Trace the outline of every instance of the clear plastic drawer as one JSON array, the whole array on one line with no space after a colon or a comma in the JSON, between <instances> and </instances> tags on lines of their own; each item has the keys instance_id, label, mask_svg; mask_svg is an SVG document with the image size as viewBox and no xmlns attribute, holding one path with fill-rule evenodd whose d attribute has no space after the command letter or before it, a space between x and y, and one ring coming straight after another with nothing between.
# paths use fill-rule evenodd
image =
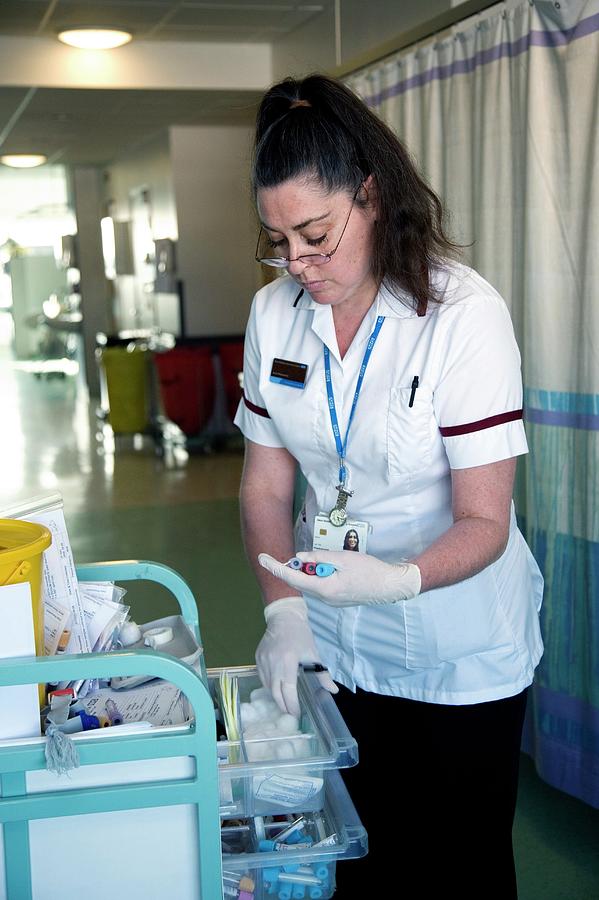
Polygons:
<instances>
[{"instance_id":1,"label":"clear plastic drawer","mask_svg":"<svg viewBox=\"0 0 599 900\"><path fill-rule=\"evenodd\" d=\"M358 761L358 748L336 706L331 694L322 688L316 674L300 671L298 681L298 693L300 704L300 735L290 738L286 736L247 740L242 737L239 741L221 740L217 742L219 761L221 817L237 816L247 817L272 815L298 809L313 811L322 809L324 801L324 776L327 771L356 765ZM237 677L239 703L248 702L252 691L261 686L255 667L208 669L209 688L217 710L220 704L219 680L221 671ZM262 745L260 753L256 753L256 744Z\"/></svg>"}]
</instances>

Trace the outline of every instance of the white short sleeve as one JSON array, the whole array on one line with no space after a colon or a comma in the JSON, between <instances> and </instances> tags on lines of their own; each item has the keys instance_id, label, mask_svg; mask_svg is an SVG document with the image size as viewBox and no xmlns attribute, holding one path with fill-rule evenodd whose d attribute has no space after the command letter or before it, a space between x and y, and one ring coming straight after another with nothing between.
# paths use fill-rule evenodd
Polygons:
<instances>
[{"instance_id":1,"label":"white short sleeve","mask_svg":"<svg viewBox=\"0 0 599 900\"><path fill-rule=\"evenodd\" d=\"M260 378L262 354L260 347L258 313L258 298L254 297L245 336L244 350L243 395L238 407L234 423L248 439L258 444L271 447L280 447L284 446L277 429L270 416L268 410L260 392Z\"/></svg>"},{"instance_id":2,"label":"white short sleeve","mask_svg":"<svg viewBox=\"0 0 599 900\"><path fill-rule=\"evenodd\" d=\"M522 388L519 353L507 307L501 297L483 282L485 287L480 294L461 302L451 303L440 313L440 373L433 399L435 413L451 468L456 469L479 466L527 453L528 449L522 418Z\"/></svg>"}]
</instances>

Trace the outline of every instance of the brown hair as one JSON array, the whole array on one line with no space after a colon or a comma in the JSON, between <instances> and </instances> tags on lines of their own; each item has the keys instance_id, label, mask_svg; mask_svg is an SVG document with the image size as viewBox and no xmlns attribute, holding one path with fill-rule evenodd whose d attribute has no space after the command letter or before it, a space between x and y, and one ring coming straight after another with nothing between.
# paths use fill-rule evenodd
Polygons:
<instances>
[{"instance_id":1,"label":"brown hair","mask_svg":"<svg viewBox=\"0 0 599 900\"><path fill-rule=\"evenodd\" d=\"M444 231L442 202L420 175L406 148L394 133L343 83L316 73L300 81L288 78L270 88L263 98L258 111L252 179L254 191L280 184L289 179L301 176L316 179L328 191L345 190L351 195L372 174L376 187L377 220L375 224L372 267L375 279L397 295L402 290L409 294L419 315L425 314L428 301L442 301L431 286L431 268L459 255L460 246L449 239ZM355 201L365 206L367 197Z\"/></svg>"}]
</instances>

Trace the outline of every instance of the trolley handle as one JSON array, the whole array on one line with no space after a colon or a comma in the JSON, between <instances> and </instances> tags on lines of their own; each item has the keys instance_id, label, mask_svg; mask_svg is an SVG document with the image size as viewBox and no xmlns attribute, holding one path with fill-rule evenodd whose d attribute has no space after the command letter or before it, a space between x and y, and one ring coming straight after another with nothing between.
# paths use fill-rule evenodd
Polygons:
<instances>
[{"instance_id":1,"label":"trolley handle","mask_svg":"<svg viewBox=\"0 0 599 900\"><path fill-rule=\"evenodd\" d=\"M174 570L162 564L150 561L140 560L122 560L116 561L96 562L77 566L76 570L78 581L124 581L145 580L155 582L164 586L172 593L178 602L182 617L186 623L191 629L198 643L201 644L198 610L193 593L182 577Z\"/></svg>"},{"instance_id":2,"label":"trolley handle","mask_svg":"<svg viewBox=\"0 0 599 900\"><path fill-rule=\"evenodd\" d=\"M185 694L198 719L214 720L213 704L208 689L201 676L185 663L169 655L149 650L124 650L105 653L78 654L56 657L20 657L0 660L0 687L97 678L109 679L113 676L124 676L149 675L171 682Z\"/></svg>"}]
</instances>

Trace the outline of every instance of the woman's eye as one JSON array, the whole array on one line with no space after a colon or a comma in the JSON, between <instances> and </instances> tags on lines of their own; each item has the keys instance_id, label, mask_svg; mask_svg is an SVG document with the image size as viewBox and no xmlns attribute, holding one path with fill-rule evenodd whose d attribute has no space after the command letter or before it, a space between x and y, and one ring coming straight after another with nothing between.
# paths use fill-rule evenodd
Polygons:
<instances>
[{"instance_id":1,"label":"woman's eye","mask_svg":"<svg viewBox=\"0 0 599 900\"><path fill-rule=\"evenodd\" d=\"M318 246L325 242L327 238L327 234L326 233L319 238L313 239L306 238L307 243L311 246Z\"/></svg>"},{"instance_id":2,"label":"woman's eye","mask_svg":"<svg viewBox=\"0 0 599 900\"><path fill-rule=\"evenodd\" d=\"M279 247L286 243L285 239L275 240L271 239L273 238L268 238L267 241L270 248L274 249Z\"/></svg>"}]
</instances>

